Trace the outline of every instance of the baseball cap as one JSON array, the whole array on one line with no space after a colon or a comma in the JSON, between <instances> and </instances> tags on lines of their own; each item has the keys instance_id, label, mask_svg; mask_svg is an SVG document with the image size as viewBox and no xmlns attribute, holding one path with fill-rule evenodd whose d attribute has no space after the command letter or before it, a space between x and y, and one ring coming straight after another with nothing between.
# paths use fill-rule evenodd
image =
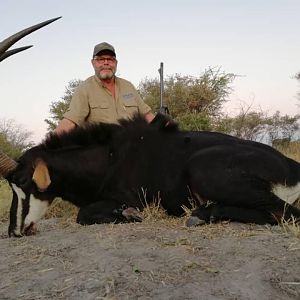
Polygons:
<instances>
[{"instance_id":1,"label":"baseball cap","mask_svg":"<svg viewBox=\"0 0 300 300\"><path fill-rule=\"evenodd\" d=\"M113 46L106 42L101 42L103 43L98 44L94 47L93 56L93 57L100 54L109 54L115 57L116 57L116 55L115 50Z\"/></svg>"}]
</instances>

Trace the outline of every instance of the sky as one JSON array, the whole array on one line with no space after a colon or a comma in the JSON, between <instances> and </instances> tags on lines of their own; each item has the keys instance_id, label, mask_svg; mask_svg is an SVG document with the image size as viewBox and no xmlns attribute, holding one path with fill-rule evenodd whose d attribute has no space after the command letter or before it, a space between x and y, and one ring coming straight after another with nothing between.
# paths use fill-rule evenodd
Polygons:
<instances>
[{"instance_id":1,"label":"sky","mask_svg":"<svg viewBox=\"0 0 300 300\"><path fill-rule=\"evenodd\" d=\"M94 73L90 61L94 45L104 41L111 43L116 49L118 64L118 75L130 81L136 86L146 78L159 78L158 68L163 61L165 77L177 73L183 75L200 76L207 68L219 68L224 72L238 75L232 84L233 91L224 110L230 114L237 113L243 105L266 111L271 114L278 110L283 114L294 115L300 113L298 105L297 94L300 90L299 82L293 78L300 69L300 40L299 36L300 20L300 0L294 0L158 0L145 1L127 0L104 1L98 0L1 0L0 41L22 29L51 18L62 16L59 20L35 32L19 41L14 47L30 45L35 46L0 62L0 119L12 119L24 129L33 133L31 139L36 143L41 141L46 134L47 125L43 120L50 117L50 104L61 99L69 82L75 79L85 79Z\"/></svg>"}]
</instances>

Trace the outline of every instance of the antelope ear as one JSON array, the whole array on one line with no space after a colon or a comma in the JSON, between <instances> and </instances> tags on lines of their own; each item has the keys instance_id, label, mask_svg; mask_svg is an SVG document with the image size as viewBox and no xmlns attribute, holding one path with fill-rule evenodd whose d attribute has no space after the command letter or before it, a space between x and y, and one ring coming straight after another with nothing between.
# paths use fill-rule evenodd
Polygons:
<instances>
[{"instance_id":1,"label":"antelope ear","mask_svg":"<svg viewBox=\"0 0 300 300\"><path fill-rule=\"evenodd\" d=\"M49 186L51 183L51 181L48 169L46 164L44 160L40 159L38 159L35 161L34 168L34 172L32 178L32 179L35 183L37 185L38 189L40 192L44 192Z\"/></svg>"}]
</instances>

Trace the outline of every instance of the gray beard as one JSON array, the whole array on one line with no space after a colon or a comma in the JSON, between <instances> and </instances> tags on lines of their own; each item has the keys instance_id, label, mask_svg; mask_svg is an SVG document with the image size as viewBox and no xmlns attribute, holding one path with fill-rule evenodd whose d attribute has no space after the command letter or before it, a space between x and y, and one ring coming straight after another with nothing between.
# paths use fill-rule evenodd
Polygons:
<instances>
[{"instance_id":1,"label":"gray beard","mask_svg":"<svg viewBox=\"0 0 300 300\"><path fill-rule=\"evenodd\" d=\"M101 72L97 74L97 77L102 80L112 79L115 75L115 73L113 72L109 73L101 74Z\"/></svg>"}]
</instances>

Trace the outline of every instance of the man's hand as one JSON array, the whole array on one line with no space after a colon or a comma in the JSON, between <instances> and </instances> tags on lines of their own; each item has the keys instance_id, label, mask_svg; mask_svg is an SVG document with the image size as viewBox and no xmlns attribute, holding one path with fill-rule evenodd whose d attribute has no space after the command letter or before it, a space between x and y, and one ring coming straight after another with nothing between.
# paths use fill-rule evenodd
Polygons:
<instances>
[{"instance_id":1,"label":"man's hand","mask_svg":"<svg viewBox=\"0 0 300 300\"><path fill-rule=\"evenodd\" d=\"M73 129L74 127L75 129L76 124L68 119L65 118L61 120L58 125L54 131L55 133L59 135L65 132L67 132Z\"/></svg>"}]
</instances>

